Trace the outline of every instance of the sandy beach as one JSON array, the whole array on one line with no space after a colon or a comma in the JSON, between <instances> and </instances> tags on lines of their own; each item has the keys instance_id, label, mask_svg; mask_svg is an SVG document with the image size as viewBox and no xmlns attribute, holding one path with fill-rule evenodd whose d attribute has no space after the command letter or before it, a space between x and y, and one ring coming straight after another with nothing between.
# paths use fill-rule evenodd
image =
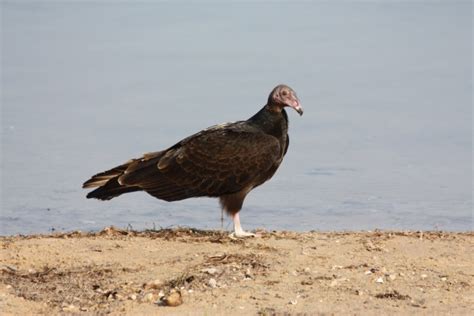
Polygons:
<instances>
[{"instance_id":1,"label":"sandy beach","mask_svg":"<svg viewBox=\"0 0 474 316\"><path fill-rule=\"evenodd\" d=\"M378 314L444 314L467 315L474 304L473 278L474 233L422 232L311 232L305 233L260 231L258 237L241 240L230 239L227 232L198 230L187 228L138 232L121 230L110 227L96 233L75 232L47 235L0 237L1 249L0 307L3 315L54 314L64 313L85 314L149 314L220 315L341 314L369 315Z\"/></svg>"}]
</instances>

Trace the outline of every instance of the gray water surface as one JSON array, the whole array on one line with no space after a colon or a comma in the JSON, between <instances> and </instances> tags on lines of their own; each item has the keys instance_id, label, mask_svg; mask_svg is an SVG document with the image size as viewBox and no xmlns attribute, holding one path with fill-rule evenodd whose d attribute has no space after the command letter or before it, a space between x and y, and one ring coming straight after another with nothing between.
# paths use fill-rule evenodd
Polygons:
<instances>
[{"instance_id":1,"label":"gray water surface","mask_svg":"<svg viewBox=\"0 0 474 316\"><path fill-rule=\"evenodd\" d=\"M155 199L143 193L128 194L107 202L86 199L81 186L90 176L146 152L164 149L191 134L216 123L247 119L263 106L271 89L278 83L287 83L296 90L305 109L303 118L290 110L290 149L274 179L250 193L241 213L244 228L307 230L417 229L472 230L472 4L468 2L351 2L198 4L81 2L51 3L2 1L1 124L2 142L0 235L58 230L96 230L109 225L139 229L182 225L200 228L220 228L220 215L217 200L202 198L169 203ZM231 228L230 219L225 219L224 228Z\"/></svg>"}]
</instances>

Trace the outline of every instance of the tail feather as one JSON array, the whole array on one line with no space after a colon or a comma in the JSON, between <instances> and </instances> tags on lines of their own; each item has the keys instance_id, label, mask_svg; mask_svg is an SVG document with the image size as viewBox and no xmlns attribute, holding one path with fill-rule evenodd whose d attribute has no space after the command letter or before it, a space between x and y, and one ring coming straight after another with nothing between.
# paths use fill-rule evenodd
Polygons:
<instances>
[{"instance_id":1,"label":"tail feather","mask_svg":"<svg viewBox=\"0 0 474 316\"><path fill-rule=\"evenodd\" d=\"M124 164L104 172L99 173L95 175L90 179L83 184L83 188L88 188L99 187L92 191L87 194L87 198L94 198L102 200L109 200L120 195L124 193L132 192L142 190L136 186L125 186L120 184L118 180L120 176L124 174L125 171L133 161L132 159Z\"/></svg>"},{"instance_id":2,"label":"tail feather","mask_svg":"<svg viewBox=\"0 0 474 316\"><path fill-rule=\"evenodd\" d=\"M143 190L139 187L135 186L123 186L117 182L118 177L110 180L104 185L99 187L92 191L87 194L87 198L95 198L101 200L109 200L122 194L132 192L139 191Z\"/></svg>"},{"instance_id":3,"label":"tail feather","mask_svg":"<svg viewBox=\"0 0 474 316\"><path fill-rule=\"evenodd\" d=\"M137 181L149 175L156 167L156 161L162 154L162 152L155 152L153 153L149 153L138 159L132 159L121 165L106 171L97 174L92 177L83 184L83 188L97 188L87 194L87 198L94 198L102 200L109 200L120 195L125 193L144 190L137 184L141 181ZM129 175L134 182L122 181Z\"/></svg>"},{"instance_id":4,"label":"tail feather","mask_svg":"<svg viewBox=\"0 0 474 316\"><path fill-rule=\"evenodd\" d=\"M125 171L128 167L133 161L131 160L124 164L104 172L99 173L93 176L83 184L82 188L89 188L102 186L106 184L111 179L120 177Z\"/></svg>"}]
</instances>

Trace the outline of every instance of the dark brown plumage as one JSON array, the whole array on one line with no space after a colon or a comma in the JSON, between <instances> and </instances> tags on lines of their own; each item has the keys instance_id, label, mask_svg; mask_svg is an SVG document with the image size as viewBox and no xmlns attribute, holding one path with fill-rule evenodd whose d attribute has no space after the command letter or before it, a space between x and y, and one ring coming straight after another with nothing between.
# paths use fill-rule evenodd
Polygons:
<instances>
[{"instance_id":1,"label":"dark brown plumage","mask_svg":"<svg viewBox=\"0 0 474 316\"><path fill-rule=\"evenodd\" d=\"M219 197L222 208L233 217L235 236L243 236L252 235L242 230L238 214L246 196L252 189L270 179L276 171L287 151L289 142L288 131L288 118L284 106L293 107L301 116L303 111L294 91L286 85L279 85L271 92L266 105L257 113L247 120L213 126L186 138L166 150L146 154L140 158L130 160L124 164L94 176L83 184L83 188L99 187L86 196L93 199L108 200L127 192L144 191L162 200L173 201L202 196Z\"/></svg>"}]
</instances>

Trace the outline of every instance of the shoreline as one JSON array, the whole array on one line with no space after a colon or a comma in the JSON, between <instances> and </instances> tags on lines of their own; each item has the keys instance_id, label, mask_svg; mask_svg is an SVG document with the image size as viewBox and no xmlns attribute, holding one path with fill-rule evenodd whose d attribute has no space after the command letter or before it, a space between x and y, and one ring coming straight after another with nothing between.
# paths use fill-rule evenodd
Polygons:
<instances>
[{"instance_id":1,"label":"shoreline","mask_svg":"<svg viewBox=\"0 0 474 316\"><path fill-rule=\"evenodd\" d=\"M136 229L131 226L125 228L113 225L98 229L83 230L79 229L71 230L49 230L45 232L19 233L0 235L0 239L13 238L39 238L43 237L58 238L63 238L64 236L89 237L103 235L110 231L114 231L114 233L124 235L157 234L159 235L165 232L183 232L187 231L195 233L196 235L215 234L231 234L232 230L220 228L197 228L189 226L183 226L175 225L167 227L151 228ZM289 229L277 230L268 230L264 228L249 229L250 232L267 234L278 233L282 233L305 234L309 233L330 234L345 234L349 233L356 234L370 233L379 234L389 234L409 236L416 234L426 234L431 235L435 234L442 235L449 235L454 234L467 235L474 234L474 230L458 230L436 229L385 229L381 228L357 230L347 229L323 230L293 230Z\"/></svg>"},{"instance_id":2,"label":"shoreline","mask_svg":"<svg viewBox=\"0 0 474 316\"><path fill-rule=\"evenodd\" d=\"M435 313L468 314L474 302L474 267L471 262L474 251L474 232L416 231L360 231L322 232L258 231L259 237L244 239L230 239L227 232L187 228L135 231L129 231L108 227L100 231L6 236L0 236L0 308L5 315L66 313L161 314L256 314L267 315L288 313L329 314L392 314Z\"/></svg>"}]
</instances>

